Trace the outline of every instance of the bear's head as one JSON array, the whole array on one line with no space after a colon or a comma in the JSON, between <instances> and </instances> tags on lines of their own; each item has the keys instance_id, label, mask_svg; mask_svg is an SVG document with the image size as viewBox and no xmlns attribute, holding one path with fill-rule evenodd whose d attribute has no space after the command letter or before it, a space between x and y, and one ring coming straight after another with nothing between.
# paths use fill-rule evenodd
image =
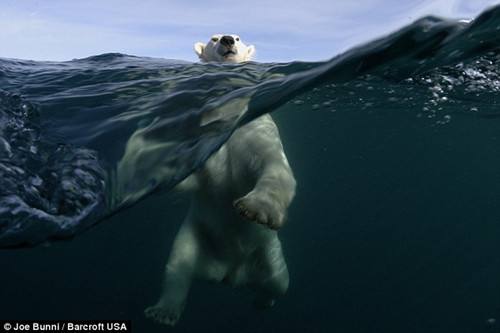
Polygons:
<instances>
[{"instance_id":1,"label":"bear's head","mask_svg":"<svg viewBox=\"0 0 500 333\"><path fill-rule=\"evenodd\" d=\"M194 44L194 49L201 61L208 62L214 61L219 62L239 63L241 62L250 61L255 52L255 47L252 45L248 46L243 43L238 35L231 34L231 35L216 34L211 37L210 41L206 44L199 42Z\"/></svg>"}]
</instances>

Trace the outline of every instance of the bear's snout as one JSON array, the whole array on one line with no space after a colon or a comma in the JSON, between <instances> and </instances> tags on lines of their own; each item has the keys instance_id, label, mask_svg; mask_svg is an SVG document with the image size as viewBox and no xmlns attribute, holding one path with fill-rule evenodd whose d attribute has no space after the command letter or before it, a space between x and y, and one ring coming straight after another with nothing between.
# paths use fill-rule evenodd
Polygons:
<instances>
[{"instance_id":1,"label":"bear's snout","mask_svg":"<svg viewBox=\"0 0 500 333\"><path fill-rule=\"evenodd\" d=\"M226 36L228 35L224 36L220 39L220 43L223 45L230 47L235 44L235 41L233 37L231 36Z\"/></svg>"}]
</instances>

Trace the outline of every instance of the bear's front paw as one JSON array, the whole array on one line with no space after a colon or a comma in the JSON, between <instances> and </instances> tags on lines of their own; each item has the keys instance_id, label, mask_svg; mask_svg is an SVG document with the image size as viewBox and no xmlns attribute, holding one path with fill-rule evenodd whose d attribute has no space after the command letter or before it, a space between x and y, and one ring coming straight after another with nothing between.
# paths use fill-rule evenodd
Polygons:
<instances>
[{"instance_id":1,"label":"bear's front paw","mask_svg":"<svg viewBox=\"0 0 500 333\"><path fill-rule=\"evenodd\" d=\"M175 325L179 319L183 308L166 306L159 303L155 305L147 308L146 308L144 312L146 317L151 319L159 323L171 326Z\"/></svg>"},{"instance_id":2,"label":"bear's front paw","mask_svg":"<svg viewBox=\"0 0 500 333\"><path fill-rule=\"evenodd\" d=\"M272 229L277 230L283 225L285 216L279 204L272 200L269 196L260 194L256 192L251 192L243 197L236 200L233 204L238 213L247 220L254 221L260 224L265 225Z\"/></svg>"}]
</instances>

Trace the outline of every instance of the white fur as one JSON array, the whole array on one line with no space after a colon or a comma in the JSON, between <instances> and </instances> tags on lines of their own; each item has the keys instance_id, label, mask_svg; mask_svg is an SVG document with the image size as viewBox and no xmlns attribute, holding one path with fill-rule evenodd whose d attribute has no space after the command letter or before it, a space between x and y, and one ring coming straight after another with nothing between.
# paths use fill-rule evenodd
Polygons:
<instances>
[{"instance_id":1,"label":"white fur","mask_svg":"<svg viewBox=\"0 0 500 333\"><path fill-rule=\"evenodd\" d=\"M222 62L237 63L249 61L251 60L255 53L255 47L252 45L248 46L243 43L238 35L231 34L227 35L217 34L211 37L207 44L199 42L194 44L194 49L201 61L208 62ZM224 36L231 36L235 42L231 49L221 43L221 38ZM235 54L230 54L226 56L223 54L230 49Z\"/></svg>"},{"instance_id":2,"label":"white fur","mask_svg":"<svg viewBox=\"0 0 500 333\"><path fill-rule=\"evenodd\" d=\"M271 306L277 296L284 294L288 287L289 279L288 272L276 230L282 226L286 216L287 209L294 197L296 183L284 152L277 128L270 115L264 115L235 131L232 136L206 163L202 169L188 178L184 183L195 187L192 196L190 209L176 237L167 263L162 293L158 302L144 311L147 316L159 322L173 326L180 317L193 278L200 278L229 284L235 286L250 286L256 291L256 305L263 307ZM206 61L219 61L218 57L204 46L199 55Z\"/></svg>"}]
</instances>

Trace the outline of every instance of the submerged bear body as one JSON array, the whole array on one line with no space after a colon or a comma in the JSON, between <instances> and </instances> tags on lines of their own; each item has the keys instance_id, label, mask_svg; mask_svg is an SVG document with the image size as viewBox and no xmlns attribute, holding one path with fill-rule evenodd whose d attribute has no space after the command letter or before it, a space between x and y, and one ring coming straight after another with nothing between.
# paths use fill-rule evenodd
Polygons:
<instances>
[{"instance_id":1,"label":"submerged bear body","mask_svg":"<svg viewBox=\"0 0 500 333\"><path fill-rule=\"evenodd\" d=\"M284 294L288 288L289 278L277 231L283 224L289 206L294 196L296 183L284 152L277 127L269 115L264 115L236 130L228 141L213 155L208 159L203 168L184 181L180 186L192 192L189 211L175 239L166 267L162 293L158 302L145 311L146 315L164 324L174 325L181 315L191 283L196 278L226 283L235 286L248 286L256 292L255 304L260 307L272 306L277 296ZM253 55L253 47L248 47L239 41L239 37L231 35L233 42L227 40L221 45L215 44L225 36L215 35L211 40L211 53L203 54L207 47L195 43L195 50L203 61L221 61L213 55L215 51L221 58Z\"/></svg>"}]
</instances>

